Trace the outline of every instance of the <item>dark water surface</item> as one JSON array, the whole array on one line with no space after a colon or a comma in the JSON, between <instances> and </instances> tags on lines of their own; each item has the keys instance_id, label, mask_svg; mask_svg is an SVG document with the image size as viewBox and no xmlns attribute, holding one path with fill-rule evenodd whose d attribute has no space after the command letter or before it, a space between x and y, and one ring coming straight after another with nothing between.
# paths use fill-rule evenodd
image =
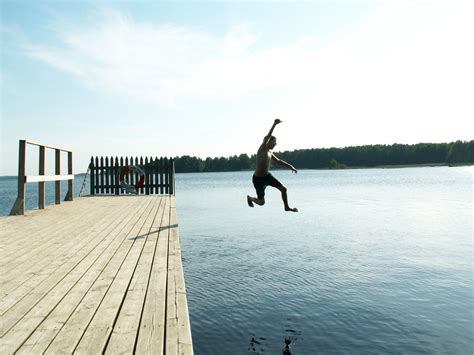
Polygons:
<instances>
[{"instance_id":1,"label":"dark water surface","mask_svg":"<svg viewBox=\"0 0 474 355\"><path fill-rule=\"evenodd\" d=\"M287 171L277 171L273 174L288 187L290 205L301 209L297 214L284 212L279 192L271 187L267 188L267 204L263 207L248 208L245 194L254 194L250 172L186 174L177 174L177 203L184 267L195 354L282 354L286 339L291 354L378 354L385 353L472 354L474 341L473 249L473 167L377 169L328 171L304 170L295 175ZM0 178L0 213L7 215L16 197L16 178ZM36 184L28 185L28 208L37 207ZM54 183L47 185L47 201L54 202ZM75 180L75 194L79 194L83 179L82 175Z\"/></svg>"}]
</instances>

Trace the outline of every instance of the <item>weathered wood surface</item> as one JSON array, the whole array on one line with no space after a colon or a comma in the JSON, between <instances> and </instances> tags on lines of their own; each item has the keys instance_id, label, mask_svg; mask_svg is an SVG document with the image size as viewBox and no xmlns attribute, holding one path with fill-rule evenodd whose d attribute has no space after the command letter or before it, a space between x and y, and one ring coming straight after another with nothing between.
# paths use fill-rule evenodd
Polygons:
<instances>
[{"instance_id":1,"label":"weathered wood surface","mask_svg":"<svg viewBox=\"0 0 474 355\"><path fill-rule=\"evenodd\" d=\"M0 353L56 354L60 353L97 354L107 353L114 354L192 354L193 350L182 264L175 200L175 196L108 196L79 198L73 202L30 212L26 216L0 217Z\"/></svg>"}]
</instances>

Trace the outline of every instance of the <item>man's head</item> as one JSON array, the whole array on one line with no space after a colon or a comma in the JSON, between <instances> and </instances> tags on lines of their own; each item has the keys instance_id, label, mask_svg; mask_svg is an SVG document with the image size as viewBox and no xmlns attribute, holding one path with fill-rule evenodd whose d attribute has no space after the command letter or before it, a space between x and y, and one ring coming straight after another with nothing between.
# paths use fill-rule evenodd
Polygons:
<instances>
[{"instance_id":1,"label":"man's head","mask_svg":"<svg viewBox=\"0 0 474 355\"><path fill-rule=\"evenodd\" d=\"M276 145L277 144L277 140L276 137L272 136L271 136L269 141L268 146L269 149L273 149Z\"/></svg>"}]
</instances>

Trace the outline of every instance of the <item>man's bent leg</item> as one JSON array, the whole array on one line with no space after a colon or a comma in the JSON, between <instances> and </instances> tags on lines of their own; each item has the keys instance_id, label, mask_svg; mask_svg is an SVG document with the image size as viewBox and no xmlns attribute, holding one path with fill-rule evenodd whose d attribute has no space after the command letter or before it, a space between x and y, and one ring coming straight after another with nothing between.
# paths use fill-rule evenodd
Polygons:
<instances>
[{"instance_id":1,"label":"man's bent leg","mask_svg":"<svg viewBox=\"0 0 474 355\"><path fill-rule=\"evenodd\" d=\"M249 206L250 207L254 207L254 205L252 199L248 194L247 196L247 202Z\"/></svg>"},{"instance_id":2,"label":"man's bent leg","mask_svg":"<svg viewBox=\"0 0 474 355\"><path fill-rule=\"evenodd\" d=\"M261 206L263 206L265 204L265 200L264 198L258 199L260 198L256 198L249 196L246 197L250 207L250 204L252 204L251 208L252 206L253 208L253 203L255 203Z\"/></svg>"}]
</instances>

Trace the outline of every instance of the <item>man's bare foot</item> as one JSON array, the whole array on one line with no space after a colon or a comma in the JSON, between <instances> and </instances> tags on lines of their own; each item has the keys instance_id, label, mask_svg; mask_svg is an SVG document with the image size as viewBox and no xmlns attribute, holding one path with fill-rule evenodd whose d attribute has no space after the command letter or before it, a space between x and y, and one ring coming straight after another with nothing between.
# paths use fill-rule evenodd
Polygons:
<instances>
[{"instance_id":1,"label":"man's bare foot","mask_svg":"<svg viewBox=\"0 0 474 355\"><path fill-rule=\"evenodd\" d=\"M254 207L253 203L250 196L248 194L247 199L247 200L249 207Z\"/></svg>"},{"instance_id":2,"label":"man's bare foot","mask_svg":"<svg viewBox=\"0 0 474 355\"><path fill-rule=\"evenodd\" d=\"M285 211L298 212L298 209L296 208L291 208L287 207L289 208L285 208Z\"/></svg>"}]
</instances>

